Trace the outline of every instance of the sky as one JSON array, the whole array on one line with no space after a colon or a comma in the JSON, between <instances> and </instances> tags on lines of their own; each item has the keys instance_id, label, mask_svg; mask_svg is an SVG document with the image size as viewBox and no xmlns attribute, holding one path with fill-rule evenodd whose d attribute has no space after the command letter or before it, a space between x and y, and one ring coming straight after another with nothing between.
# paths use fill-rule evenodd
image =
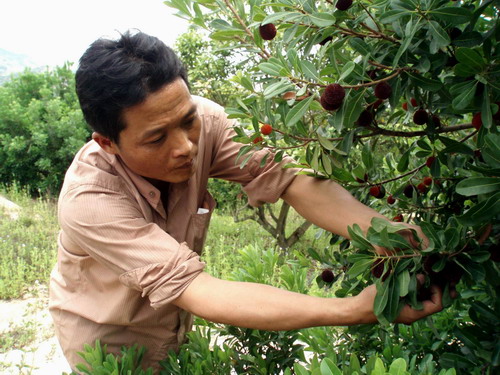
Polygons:
<instances>
[{"instance_id":1,"label":"sky","mask_svg":"<svg viewBox=\"0 0 500 375\"><path fill-rule=\"evenodd\" d=\"M0 48L16 53L26 55L38 65L49 66L63 65L66 61L77 63L79 58L91 43L100 37L110 37L115 39L120 33L130 29L137 29L157 37L172 47L176 37L187 30L188 22L174 15L175 10L163 4L163 0L3 0L0 3Z\"/></svg>"}]
</instances>

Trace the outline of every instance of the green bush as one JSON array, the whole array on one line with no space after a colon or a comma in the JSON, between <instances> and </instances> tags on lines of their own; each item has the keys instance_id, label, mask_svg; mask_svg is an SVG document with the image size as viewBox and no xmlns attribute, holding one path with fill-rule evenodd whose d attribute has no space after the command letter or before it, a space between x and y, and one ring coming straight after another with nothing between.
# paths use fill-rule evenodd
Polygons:
<instances>
[{"instance_id":1,"label":"green bush","mask_svg":"<svg viewBox=\"0 0 500 375\"><path fill-rule=\"evenodd\" d=\"M68 65L39 73L27 70L0 86L0 181L11 184L16 182L29 189L31 194L48 194L54 196L58 195L65 173L77 151L90 138L90 131L83 118L75 92L74 74Z\"/></svg>"}]
</instances>

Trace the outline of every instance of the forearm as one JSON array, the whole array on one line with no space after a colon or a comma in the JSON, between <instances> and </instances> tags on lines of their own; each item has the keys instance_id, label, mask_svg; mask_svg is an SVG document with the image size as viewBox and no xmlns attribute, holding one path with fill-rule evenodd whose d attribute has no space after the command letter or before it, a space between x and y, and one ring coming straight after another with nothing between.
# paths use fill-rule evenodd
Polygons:
<instances>
[{"instance_id":1,"label":"forearm","mask_svg":"<svg viewBox=\"0 0 500 375\"><path fill-rule=\"evenodd\" d=\"M227 281L214 278L205 273L201 273L174 303L178 306L200 317L215 322L250 328L266 330L289 330L315 326L323 326L330 325L343 326L364 323L372 323L376 321L371 308L372 304L366 304L355 297L339 299L335 298L320 298L287 291L266 285L253 283Z\"/></svg>"},{"instance_id":2,"label":"forearm","mask_svg":"<svg viewBox=\"0 0 500 375\"><path fill-rule=\"evenodd\" d=\"M363 204L353 197L350 193L337 183L331 180L322 180L299 174L285 192L282 197L285 201L291 205L301 216L322 228L329 231L340 235L349 239L347 228L357 223L365 233L373 217L385 218L385 217L369 207Z\"/></svg>"}]
</instances>

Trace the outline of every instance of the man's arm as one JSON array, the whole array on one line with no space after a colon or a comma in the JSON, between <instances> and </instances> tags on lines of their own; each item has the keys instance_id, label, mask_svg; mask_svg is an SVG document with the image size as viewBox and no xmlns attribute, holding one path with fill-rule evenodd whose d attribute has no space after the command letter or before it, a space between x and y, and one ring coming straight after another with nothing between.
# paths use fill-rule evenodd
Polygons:
<instances>
[{"instance_id":1,"label":"man's arm","mask_svg":"<svg viewBox=\"0 0 500 375\"><path fill-rule=\"evenodd\" d=\"M288 187L281 197L296 210L301 216L322 228L336 234L349 238L347 227L357 223L365 234L371 223L371 219L375 217L382 218L389 220L379 213L371 208L363 204L356 199L345 189L337 183L331 180L323 180L304 175L298 175ZM411 224L402 223L409 228L414 229L423 241L423 248L427 247L428 240L419 226ZM409 232L403 234L416 248L418 245ZM377 249L378 253L383 253L384 251Z\"/></svg>"},{"instance_id":2,"label":"man's arm","mask_svg":"<svg viewBox=\"0 0 500 375\"><path fill-rule=\"evenodd\" d=\"M266 330L289 330L317 326L344 326L367 323L376 323L376 318L373 312L373 303L376 293L375 285L369 286L356 296L343 298L320 298L287 291L267 285L254 283L228 281L215 278L203 272L196 277L182 294L173 303L179 307L207 320L242 327ZM396 321L402 323L410 323L441 310L441 291L434 287L432 291L432 300L424 301L422 310L415 310L406 305Z\"/></svg>"}]
</instances>

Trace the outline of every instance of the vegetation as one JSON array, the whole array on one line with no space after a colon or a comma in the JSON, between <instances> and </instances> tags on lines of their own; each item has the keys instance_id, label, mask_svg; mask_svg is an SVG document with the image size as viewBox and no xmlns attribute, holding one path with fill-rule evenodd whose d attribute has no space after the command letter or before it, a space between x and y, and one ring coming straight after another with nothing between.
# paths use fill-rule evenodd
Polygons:
<instances>
[{"instance_id":1,"label":"vegetation","mask_svg":"<svg viewBox=\"0 0 500 375\"><path fill-rule=\"evenodd\" d=\"M445 368L455 367L462 374L494 374L500 367L499 239L500 191L500 137L498 133L500 93L499 2L494 0L479 1L413 0L380 1L318 0L268 2L232 0L166 1L179 15L209 32L212 39L239 53L244 63L233 79L240 89L236 106L227 109L228 114L241 122L236 140L242 143L240 163L245 164L253 152L263 148L273 150L278 161L286 151L296 157L298 167L307 168L313 175L338 181L360 200L398 222L402 221L420 224L432 243L418 253L399 235L399 226L375 220L367 234L355 226L350 229L351 241L333 236L330 243L340 246L341 252L304 251L317 262L329 268L336 277L326 277L328 286L336 283L338 297L355 294L370 282L377 285L378 295L374 307L381 325L349 328L342 334L342 344L352 352L360 353L363 360L390 347L400 347L407 357L427 358ZM431 283L444 288L444 300L447 310L409 328L390 325L404 302L418 308ZM393 249L393 255L380 257L373 250L373 244ZM415 276L420 272L426 276L425 286L419 289ZM456 300L450 299L449 290L456 286L462 296Z\"/></svg>"}]
</instances>

